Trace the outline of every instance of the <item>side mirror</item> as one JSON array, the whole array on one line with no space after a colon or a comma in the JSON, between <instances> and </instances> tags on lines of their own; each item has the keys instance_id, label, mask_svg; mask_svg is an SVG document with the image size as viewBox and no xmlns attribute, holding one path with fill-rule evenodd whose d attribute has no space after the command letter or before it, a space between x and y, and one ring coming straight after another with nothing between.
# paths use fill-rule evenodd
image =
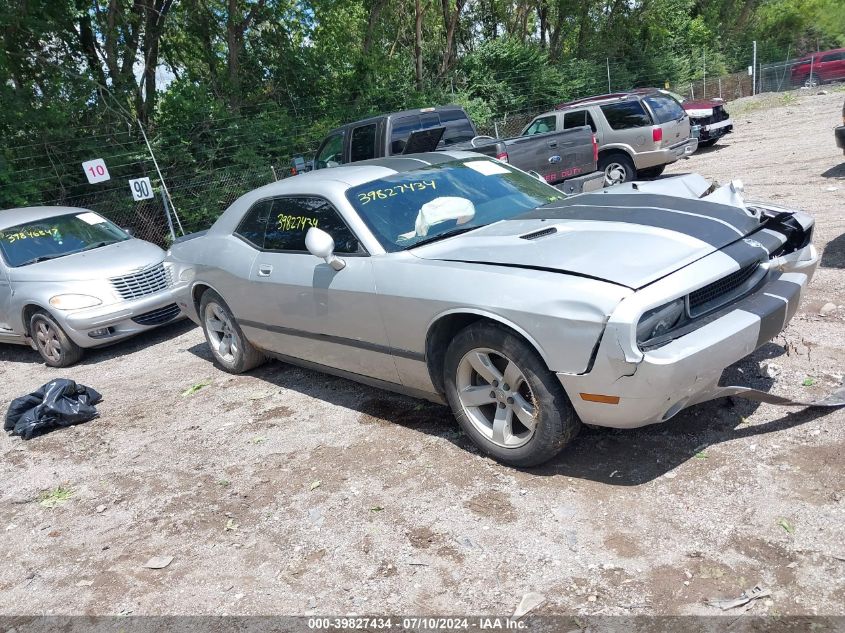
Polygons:
<instances>
[{"instance_id":1,"label":"side mirror","mask_svg":"<svg viewBox=\"0 0 845 633\"><path fill-rule=\"evenodd\" d=\"M346 265L345 261L335 256L333 251L335 247L333 238L326 232L315 227L310 227L306 235L305 242L307 250L313 255L324 260L328 264L336 271L342 270Z\"/></svg>"}]
</instances>

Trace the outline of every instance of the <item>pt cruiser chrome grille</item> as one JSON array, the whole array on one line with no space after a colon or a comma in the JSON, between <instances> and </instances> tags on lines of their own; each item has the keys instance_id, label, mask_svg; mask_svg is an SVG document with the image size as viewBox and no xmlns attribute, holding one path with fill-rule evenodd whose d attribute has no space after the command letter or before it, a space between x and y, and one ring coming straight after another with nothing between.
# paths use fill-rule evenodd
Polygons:
<instances>
[{"instance_id":1,"label":"pt cruiser chrome grille","mask_svg":"<svg viewBox=\"0 0 845 633\"><path fill-rule=\"evenodd\" d=\"M735 291L739 289L750 280L759 267L760 262L756 262L745 267L691 293L689 297L689 315L694 317L721 305L732 298ZM726 301L718 301L722 298Z\"/></svg>"},{"instance_id":2,"label":"pt cruiser chrome grille","mask_svg":"<svg viewBox=\"0 0 845 633\"><path fill-rule=\"evenodd\" d=\"M172 280L169 269L160 263L141 270L133 274L116 277L110 279L113 286L124 300L135 299L155 293L165 289L172 285Z\"/></svg>"}]
</instances>

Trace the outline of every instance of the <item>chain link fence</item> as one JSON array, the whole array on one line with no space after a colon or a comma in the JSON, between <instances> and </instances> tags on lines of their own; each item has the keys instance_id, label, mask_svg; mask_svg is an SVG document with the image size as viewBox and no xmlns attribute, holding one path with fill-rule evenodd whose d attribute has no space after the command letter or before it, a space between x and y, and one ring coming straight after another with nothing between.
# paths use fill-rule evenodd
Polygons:
<instances>
[{"instance_id":1,"label":"chain link fence","mask_svg":"<svg viewBox=\"0 0 845 633\"><path fill-rule=\"evenodd\" d=\"M19 156L0 155L0 160L17 161L18 173L33 183L46 182L51 184L41 191L53 191L38 200L32 199L36 194L17 196L27 204L54 204L92 209L133 232L138 237L166 247L173 236L205 229L240 195L290 174L291 156L258 157L252 161L244 161L249 167L230 166L219 158L205 165L160 165L171 199L164 200L164 189L154 164L152 153L135 125L109 131L107 127L92 132L104 136L104 157L113 178L106 183L90 185L81 180L81 160L92 157L73 152L73 135L53 147L48 143L23 146ZM729 101L760 92L788 90L805 84L812 85L819 79L831 79L824 75L831 52L822 52L814 59L801 58L759 65L755 80L745 71L676 84L664 83L662 87L672 90L688 100L718 98ZM559 103L546 103L506 114L487 121L476 121L478 133L497 138L516 137L537 114L553 109ZM148 176L153 186L154 198L134 202L128 180ZM294 136L298 140L287 147L303 144L302 154L308 156L315 138ZM218 144L233 153L245 149L242 145L227 146L222 137ZM234 129L250 122L246 117L231 124ZM191 133L176 141L190 146ZM842 79L845 79L845 51L841 55ZM611 87L611 64L607 65L607 83ZM152 145L163 141L151 134ZM303 118L302 128L312 121ZM570 98L589 96L574 93ZM614 91L624 87L613 85ZM227 164L225 169L215 165Z\"/></svg>"}]
</instances>

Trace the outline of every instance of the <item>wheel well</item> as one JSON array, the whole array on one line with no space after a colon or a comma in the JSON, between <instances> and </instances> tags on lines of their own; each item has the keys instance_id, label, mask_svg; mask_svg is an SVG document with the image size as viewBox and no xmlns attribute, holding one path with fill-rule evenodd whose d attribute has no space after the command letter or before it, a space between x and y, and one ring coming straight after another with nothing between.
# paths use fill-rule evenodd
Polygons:
<instances>
[{"instance_id":1,"label":"wheel well","mask_svg":"<svg viewBox=\"0 0 845 633\"><path fill-rule=\"evenodd\" d=\"M197 284L192 290L192 298L196 311L199 312L199 307L202 296L211 287L201 284Z\"/></svg>"},{"instance_id":2,"label":"wheel well","mask_svg":"<svg viewBox=\"0 0 845 633\"><path fill-rule=\"evenodd\" d=\"M633 161L632 156L626 151L622 149L616 148L610 148L612 149L602 150L599 153L599 160L603 159L604 157L616 154L624 156Z\"/></svg>"},{"instance_id":3,"label":"wheel well","mask_svg":"<svg viewBox=\"0 0 845 633\"><path fill-rule=\"evenodd\" d=\"M30 322L32 317L36 312L43 311L43 307L33 304L29 304L24 306L22 314L23 324L24 331L27 336L30 335L29 326L30 328Z\"/></svg>"},{"instance_id":4,"label":"wheel well","mask_svg":"<svg viewBox=\"0 0 845 633\"><path fill-rule=\"evenodd\" d=\"M472 324L483 322L490 323L508 331L512 335L521 339L528 345L536 350L535 346L517 331L505 324L491 318L476 314L468 313L455 313L444 316L430 326L426 340L426 360L431 381L441 395L445 390L443 382L443 374L446 352L450 343L460 331Z\"/></svg>"}]
</instances>

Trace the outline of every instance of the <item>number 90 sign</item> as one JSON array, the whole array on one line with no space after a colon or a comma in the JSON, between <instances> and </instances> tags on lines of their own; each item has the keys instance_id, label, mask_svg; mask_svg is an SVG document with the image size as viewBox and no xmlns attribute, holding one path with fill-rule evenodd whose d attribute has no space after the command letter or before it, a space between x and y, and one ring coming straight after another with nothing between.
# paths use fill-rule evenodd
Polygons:
<instances>
[{"instance_id":1,"label":"number 90 sign","mask_svg":"<svg viewBox=\"0 0 845 633\"><path fill-rule=\"evenodd\" d=\"M129 179L129 183L133 198L136 201L153 198L153 194L151 184L149 177L144 177L137 179Z\"/></svg>"}]
</instances>

